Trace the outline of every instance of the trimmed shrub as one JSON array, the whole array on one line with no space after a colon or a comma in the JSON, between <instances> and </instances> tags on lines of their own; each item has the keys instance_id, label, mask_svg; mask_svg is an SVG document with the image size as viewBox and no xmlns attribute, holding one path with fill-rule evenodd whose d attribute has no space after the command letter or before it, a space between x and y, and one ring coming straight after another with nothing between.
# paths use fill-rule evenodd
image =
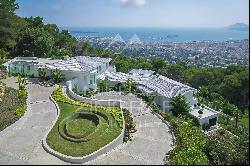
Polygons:
<instances>
[{"instance_id":1,"label":"trimmed shrub","mask_svg":"<svg viewBox=\"0 0 250 166\"><path fill-rule=\"evenodd\" d=\"M27 108L26 104L24 107L23 105L20 109L19 107L15 112L15 115L19 116L23 116L25 113L27 109Z\"/></svg>"},{"instance_id":2,"label":"trimmed shrub","mask_svg":"<svg viewBox=\"0 0 250 166\"><path fill-rule=\"evenodd\" d=\"M56 101L70 104L71 105L80 106L88 108L92 110L102 110L107 112L110 113L122 129L123 125L123 120L121 110L119 107L111 107L99 106L95 106L85 103L78 102L74 100L70 99L65 96L64 95L62 91L62 87L61 86L57 86L56 88L57 89L52 92L52 96Z\"/></svg>"},{"instance_id":3,"label":"trimmed shrub","mask_svg":"<svg viewBox=\"0 0 250 166\"><path fill-rule=\"evenodd\" d=\"M124 138L124 142L131 141L132 139L131 133L135 133L136 131L135 127L136 127L135 123L134 122L130 112L126 109L122 109L124 117L125 123L125 127Z\"/></svg>"}]
</instances>

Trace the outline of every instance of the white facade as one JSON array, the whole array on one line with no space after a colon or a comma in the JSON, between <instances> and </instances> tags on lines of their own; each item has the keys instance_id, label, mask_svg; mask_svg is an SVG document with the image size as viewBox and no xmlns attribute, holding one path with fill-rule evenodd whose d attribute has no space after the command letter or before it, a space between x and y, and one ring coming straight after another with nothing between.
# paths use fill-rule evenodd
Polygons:
<instances>
[{"instance_id":1,"label":"white facade","mask_svg":"<svg viewBox=\"0 0 250 166\"><path fill-rule=\"evenodd\" d=\"M110 58L89 57L87 56L81 56L77 57L67 58L66 60L62 60L58 62L52 64L46 65L46 68L49 69L53 70L54 69L58 69L62 71L62 72L65 76L67 81L71 79L73 86L77 87L78 91L83 92L89 89L93 89L95 92L97 89L97 79L99 75L100 75L111 68L110 64L111 60Z\"/></svg>"},{"instance_id":2,"label":"white facade","mask_svg":"<svg viewBox=\"0 0 250 166\"><path fill-rule=\"evenodd\" d=\"M203 110L202 108L194 107L195 106L191 107L191 109L190 114L196 118L197 118L201 126L205 124L209 124L211 126L215 126L217 125L217 121L219 117L220 113L208 107L204 106ZM203 113L201 114L199 114L199 110L202 110Z\"/></svg>"},{"instance_id":3,"label":"white facade","mask_svg":"<svg viewBox=\"0 0 250 166\"><path fill-rule=\"evenodd\" d=\"M58 60L60 59L55 60L38 58L34 57L26 57L16 58L4 64L8 72L32 75L35 77L39 77L38 72L38 68L45 68L46 76L51 76L51 72L56 69L60 70L65 77L66 81L71 80L77 86L80 91L85 91L89 89L97 90L97 77L103 73L108 70L115 71L115 67L110 65L111 59L109 58L92 57L84 56L79 56L77 57L68 58L64 60Z\"/></svg>"},{"instance_id":4,"label":"white facade","mask_svg":"<svg viewBox=\"0 0 250 166\"><path fill-rule=\"evenodd\" d=\"M219 113L207 107L204 112L203 116L198 115L198 110L193 107L198 101L193 97L193 93L198 90L181 83L160 75L154 75L155 72L150 70L135 69L131 70L128 74L117 72L115 66L111 66L110 63L112 59L108 58L81 56L75 57L67 58L63 60L59 60L43 59L31 57L16 58L4 64L6 67L7 71L15 72L16 73L20 72L24 72L28 74L32 74L36 77L38 77L38 68L45 68L48 77L52 73L50 72L56 69L60 70L65 77L67 81L71 81L71 86L76 87L80 93L85 91L89 89L97 90L97 79L103 79L107 77L111 86L114 86L119 83L125 83L128 79L132 79L136 84L137 88L141 90L144 94L152 94L156 95L155 103L160 106L163 111L170 111L171 107L171 102L172 98L176 96L181 95L185 96L187 100L192 108L190 114L197 118L201 125L207 123L211 123L211 119L213 120L219 116Z\"/></svg>"}]
</instances>

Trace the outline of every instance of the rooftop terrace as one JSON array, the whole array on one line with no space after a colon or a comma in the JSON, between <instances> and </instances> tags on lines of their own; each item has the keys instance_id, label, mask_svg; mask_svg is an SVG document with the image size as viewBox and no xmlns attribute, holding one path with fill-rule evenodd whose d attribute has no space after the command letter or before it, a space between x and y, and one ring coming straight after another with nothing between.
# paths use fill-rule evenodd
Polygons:
<instances>
[{"instance_id":1,"label":"rooftop terrace","mask_svg":"<svg viewBox=\"0 0 250 166\"><path fill-rule=\"evenodd\" d=\"M200 115L199 113L199 109L200 110L202 109L200 108L191 107L191 109L190 114L199 119L201 119L209 117L214 115L218 115L220 113L210 108L205 106L203 110L203 114Z\"/></svg>"},{"instance_id":2,"label":"rooftop terrace","mask_svg":"<svg viewBox=\"0 0 250 166\"><path fill-rule=\"evenodd\" d=\"M69 58L65 60L61 60L52 64L46 65L47 68L54 69L58 69L64 71L76 71L89 72L97 69L97 67L104 63L108 63L113 59L107 58L93 57L81 56L77 56L79 57L75 57Z\"/></svg>"}]
</instances>

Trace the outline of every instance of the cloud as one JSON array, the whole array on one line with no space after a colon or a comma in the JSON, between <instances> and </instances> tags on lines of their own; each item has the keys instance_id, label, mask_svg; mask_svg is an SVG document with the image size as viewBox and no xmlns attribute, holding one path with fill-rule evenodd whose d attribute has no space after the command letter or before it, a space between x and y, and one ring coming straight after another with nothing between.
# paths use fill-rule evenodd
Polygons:
<instances>
[{"instance_id":1,"label":"cloud","mask_svg":"<svg viewBox=\"0 0 250 166\"><path fill-rule=\"evenodd\" d=\"M127 6L136 6L136 7L145 5L146 4L146 0L119 0L122 5Z\"/></svg>"}]
</instances>

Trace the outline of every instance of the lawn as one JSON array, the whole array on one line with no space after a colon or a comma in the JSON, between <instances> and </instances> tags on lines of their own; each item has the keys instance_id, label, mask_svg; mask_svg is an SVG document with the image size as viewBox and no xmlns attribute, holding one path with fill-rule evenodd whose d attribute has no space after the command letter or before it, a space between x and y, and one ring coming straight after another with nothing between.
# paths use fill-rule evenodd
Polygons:
<instances>
[{"instance_id":1,"label":"lawn","mask_svg":"<svg viewBox=\"0 0 250 166\"><path fill-rule=\"evenodd\" d=\"M48 135L47 140L47 144L53 149L63 154L70 156L77 157L81 157L90 154L95 151L106 145L118 137L121 132L122 128L114 117L111 112L105 111L105 109L100 109L104 107L97 107L97 109L92 109L83 105L73 104L56 100L60 109L60 114L58 119L56 123L51 131ZM60 93L56 94L54 98L58 98L59 94ZM68 102L74 103L72 100ZM63 96L62 98L67 101Z\"/></svg>"},{"instance_id":2,"label":"lawn","mask_svg":"<svg viewBox=\"0 0 250 166\"><path fill-rule=\"evenodd\" d=\"M15 113L18 108L22 108L23 104L24 101L21 100L19 96L18 90L16 90L12 88L6 87L5 90L3 98L2 96L2 101L0 101L0 131L4 130L4 129L18 120L21 116L16 115Z\"/></svg>"},{"instance_id":3,"label":"lawn","mask_svg":"<svg viewBox=\"0 0 250 166\"><path fill-rule=\"evenodd\" d=\"M115 120L110 114L106 113L105 114L109 119L110 120L109 125L103 125L97 128L92 122L85 120L86 119L82 120L77 119L76 121L71 121L69 127L69 131L74 135L79 135L80 133L87 134L92 133L91 138L86 141L80 142L76 142L69 140L66 139L61 136L59 132L58 127L61 121L75 113L78 110L84 111L88 112L88 109L80 106L76 106L65 103L59 102L60 111L60 115L58 120L51 132L49 134L47 138L47 142L50 147L55 150L63 154L75 157L81 157L89 154L99 149L107 144L113 140L121 133L121 129ZM78 124L77 121L82 121ZM94 131L92 130L96 130L99 129L98 131ZM78 125L75 124L77 123Z\"/></svg>"}]
</instances>

